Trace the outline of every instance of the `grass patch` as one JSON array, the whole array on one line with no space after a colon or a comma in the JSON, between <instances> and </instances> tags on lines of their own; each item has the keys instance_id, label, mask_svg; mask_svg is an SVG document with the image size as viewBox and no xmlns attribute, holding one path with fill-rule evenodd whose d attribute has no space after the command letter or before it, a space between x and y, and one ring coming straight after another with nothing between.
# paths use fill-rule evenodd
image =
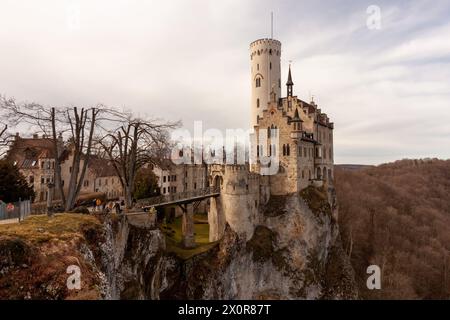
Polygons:
<instances>
[{"instance_id":1,"label":"grass patch","mask_svg":"<svg viewBox=\"0 0 450 320\"><path fill-rule=\"evenodd\" d=\"M210 243L209 240L209 224L205 222L205 215L197 214L194 217L194 230L196 247L191 249L186 249L181 246L182 234L182 217L175 218L173 222L164 224L161 227L166 236L166 250L175 254L181 259L186 260L194 256L207 251L216 245L218 242Z\"/></svg>"},{"instance_id":2,"label":"grass patch","mask_svg":"<svg viewBox=\"0 0 450 320\"><path fill-rule=\"evenodd\" d=\"M100 226L100 222L93 216L81 214L67 213L62 214L56 214L54 217L50 218L46 215L32 216L17 224L0 225L0 233L1 237L12 237L22 239L34 243L40 243L55 240L70 240L76 237L83 237L82 230L86 225L95 226L95 227Z\"/></svg>"}]
</instances>

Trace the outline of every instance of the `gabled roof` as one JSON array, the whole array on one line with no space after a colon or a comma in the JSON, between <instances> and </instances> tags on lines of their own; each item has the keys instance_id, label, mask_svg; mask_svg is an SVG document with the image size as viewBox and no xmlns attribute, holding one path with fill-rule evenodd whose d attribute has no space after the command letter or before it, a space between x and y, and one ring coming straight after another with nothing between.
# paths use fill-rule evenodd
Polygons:
<instances>
[{"instance_id":1,"label":"gabled roof","mask_svg":"<svg viewBox=\"0 0 450 320\"><path fill-rule=\"evenodd\" d=\"M16 137L16 138L8 152L7 159L12 162L16 164L19 168L33 168L39 166L38 161L40 159L49 159L54 157L54 153L53 140L46 138L26 138Z\"/></svg>"}]
</instances>

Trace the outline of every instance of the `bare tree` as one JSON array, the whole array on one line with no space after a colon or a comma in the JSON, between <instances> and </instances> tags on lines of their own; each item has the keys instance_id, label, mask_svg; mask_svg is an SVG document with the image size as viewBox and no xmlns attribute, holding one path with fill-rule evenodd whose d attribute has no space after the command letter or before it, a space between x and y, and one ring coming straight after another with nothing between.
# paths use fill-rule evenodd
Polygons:
<instances>
[{"instance_id":1,"label":"bare tree","mask_svg":"<svg viewBox=\"0 0 450 320\"><path fill-rule=\"evenodd\" d=\"M119 179L125 195L125 202L128 209L132 207L134 189L137 171L147 164L157 164L163 157L167 155L170 145L168 131L179 126L181 122L165 122L155 119L135 118L129 116L120 127L110 132L100 139L98 143L101 147L106 158L108 158L112 164Z\"/></svg>"},{"instance_id":2,"label":"bare tree","mask_svg":"<svg viewBox=\"0 0 450 320\"><path fill-rule=\"evenodd\" d=\"M20 104L16 103L15 99L10 99L0 96L0 107L7 112L7 116L10 122L15 123L28 124L31 128L36 129L44 134L52 140L54 149L55 174L54 178L55 186L66 211L72 210L82 187L92 151L93 140L96 129L101 128L99 122L105 120L102 114L107 114L110 110L101 105L95 107L83 108L71 107L63 108L47 107L34 103L26 103ZM69 150L73 155L70 178L68 182L67 194L65 194L63 183L61 176L61 156L63 149L59 137L67 136L69 143Z\"/></svg>"},{"instance_id":3,"label":"bare tree","mask_svg":"<svg viewBox=\"0 0 450 320\"><path fill-rule=\"evenodd\" d=\"M0 127L0 158L1 158L5 155L6 151L6 147L8 146L8 138L7 131L8 127L6 124L2 124L3 127Z\"/></svg>"}]
</instances>

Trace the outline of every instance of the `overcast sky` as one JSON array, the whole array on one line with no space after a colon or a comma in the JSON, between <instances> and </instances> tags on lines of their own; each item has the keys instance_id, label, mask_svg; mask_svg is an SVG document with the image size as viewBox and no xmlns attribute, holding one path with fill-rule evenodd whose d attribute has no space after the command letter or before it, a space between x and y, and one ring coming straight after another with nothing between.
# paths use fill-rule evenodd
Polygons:
<instances>
[{"instance_id":1,"label":"overcast sky","mask_svg":"<svg viewBox=\"0 0 450 320\"><path fill-rule=\"evenodd\" d=\"M293 61L294 94L309 102L312 93L322 110L335 122L335 162L374 164L405 158L450 157L450 1L323 1L319 1L185 0L174 1L114 0L0 0L0 93L24 101L33 101L48 105L94 105L99 103L131 109L138 113L174 120L181 119L187 128L192 128L194 120L203 120L206 128L247 128L250 121L250 74L249 45L253 40L270 36L270 11L274 12L275 20L274 37L282 42L282 63L284 84L289 59ZM366 19L374 17L366 11L371 4L381 8L381 29L368 28Z\"/></svg>"}]
</instances>

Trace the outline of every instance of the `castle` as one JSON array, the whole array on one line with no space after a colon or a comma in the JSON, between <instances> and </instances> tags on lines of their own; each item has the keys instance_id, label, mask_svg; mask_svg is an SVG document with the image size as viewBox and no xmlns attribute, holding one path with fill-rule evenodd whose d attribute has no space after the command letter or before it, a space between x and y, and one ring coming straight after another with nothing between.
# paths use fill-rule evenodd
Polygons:
<instances>
[{"instance_id":1,"label":"castle","mask_svg":"<svg viewBox=\"0 0 450 320\"><path fill-rule=\"evenodd\" d=\"M282 196L298 192L310 185L320 186L325 184L331 188L333 184L333 124L325 113L312 101L308 103L294 95L294 83L289 65L285 97L281 97L281 42L274 39L260 39L250 43L251 77L252 92L251 103L251 124L256 134L257 140L256 151L258 159L257 164L235 165L210 165L208 168L209 184L222 188L220 197L211 199L209 212L210 240L215 241L222 237L226 221L233 230L249 239L261 219L259 207L267 203L271 196ZM259 157L263 154L277 154L279 161L278 173L271 175L260 175ZM258 135L261 129L267 129L267 135ZM261 136L268 140L260 142Z\"/></svg>"}]
</instances>

